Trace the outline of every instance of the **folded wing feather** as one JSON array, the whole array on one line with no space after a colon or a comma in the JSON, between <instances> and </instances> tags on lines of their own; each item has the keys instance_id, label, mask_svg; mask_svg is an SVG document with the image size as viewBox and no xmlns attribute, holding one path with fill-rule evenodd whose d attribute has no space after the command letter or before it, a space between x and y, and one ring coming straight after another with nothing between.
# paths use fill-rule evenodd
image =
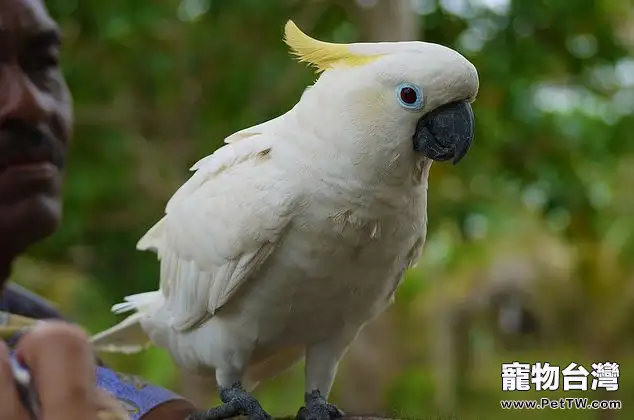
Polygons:
<instances>
[{"instance_id":1,"label":"folded wing feather","mask_svg":"<svg viewBox=\"0 0 634 420\"><path fill-rule=\"evenodd\" d=\"M270 160L275 137L252 130L243 134L239 141L231 142L194 165L195 174L175 193L168 203L165 216L138 242L137 249L156 251L161 262L160 287L165 299L164 309L170 314L172 327L182 331L193 327L213 314L230 300L241 286L245 284L275 250L291 220L294 200L291 194L280 189L284 184L283 175Z\"/></svg>"}]
</instances>

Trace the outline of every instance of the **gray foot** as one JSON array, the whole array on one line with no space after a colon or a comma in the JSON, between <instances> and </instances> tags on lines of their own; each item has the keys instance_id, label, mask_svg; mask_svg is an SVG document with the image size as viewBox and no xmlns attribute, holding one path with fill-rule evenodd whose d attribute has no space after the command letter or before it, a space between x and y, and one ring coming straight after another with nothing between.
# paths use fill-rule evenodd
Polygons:
<instances>
[{"instance_id":1,"label":"gray foot","mask_svg":"<svg viewBox=\"0 0 634 420\"><path fill-rule=\"evenodd\" d=\"M270 420L273 418L265 412L257 400L243 389L241 384L238 382L231 386L219 389L219 395L223 404L208 410L190 415L186 420L222 420L242 415L246 416L250 420Z\"/></svg>"},{"instance_id":2,"label":"gray foot","mask_svg":"<svg viewBox=\"0 0 634 420\"><path fill-rule=\"evenodd\" d=\"M334 405L327 402L327 400L322 396L318 390L315 390L305 395L305 406L300 409L297 415L297 420L331 420L341 417L345 414Z\"/></svg>"}]
</instances>

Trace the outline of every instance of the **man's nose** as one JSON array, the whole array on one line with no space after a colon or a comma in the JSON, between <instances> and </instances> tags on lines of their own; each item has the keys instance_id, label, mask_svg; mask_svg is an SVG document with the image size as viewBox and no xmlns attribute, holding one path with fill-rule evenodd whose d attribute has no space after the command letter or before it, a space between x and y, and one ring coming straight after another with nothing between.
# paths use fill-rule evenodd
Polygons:
<instances>
[{"instance_id":1,"label":"man's nose","mask_svg":"<svg viewBox=\"0 0 634 420\"><path fill-rule=\"evenodd\" d=\"M0 67L0 124L8 120L20 120L27 123L37 124L48 119L51 114L51 109L50 98L39 90L22 70L18 65L10 64Z\"/></svg>"}]
</instances>

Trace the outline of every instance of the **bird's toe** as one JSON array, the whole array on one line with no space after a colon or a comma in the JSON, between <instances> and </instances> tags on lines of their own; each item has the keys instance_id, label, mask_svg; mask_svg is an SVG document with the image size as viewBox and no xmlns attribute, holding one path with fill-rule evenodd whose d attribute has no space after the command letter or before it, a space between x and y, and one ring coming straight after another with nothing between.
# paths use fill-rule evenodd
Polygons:
<instances>
[{"instance_id":1,"label":"bird's toe","mask_svg":"<svg viewBox=\"0 0 634 420\"><path fill-rule=\"evenodd\" d=\"M318 391L314 391L306 395L306 405L300 409L297 415L297 420L331 420L339 418L344 415L343 411L334 405L327 402L327 400L320 395Z\"/></svg>"},{"instance_id":2,"label":"bird's toe","mask_svg":"<svg viewBox=\"0 0 634 420\"><path fill-rule=\"evenodd\" d=\"M224 404L200 413L190 415L186 420L223 420L242 415L246 416L250 420L272 420L272 417L264 410L256 399L241 387L241 383L237 383L232 386L220 389L220 397Z\"/></svg>"}]
</instances>

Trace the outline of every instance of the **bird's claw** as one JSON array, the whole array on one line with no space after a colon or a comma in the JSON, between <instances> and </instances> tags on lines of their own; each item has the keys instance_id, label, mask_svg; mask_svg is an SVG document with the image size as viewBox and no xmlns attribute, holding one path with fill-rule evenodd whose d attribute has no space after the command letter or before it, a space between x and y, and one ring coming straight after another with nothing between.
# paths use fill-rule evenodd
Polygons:
<instances>
[{"instance_id":1,"label":"bird's claw","mask_svg":"<svg viewBox=\"0 0 634 420\"><path fill-rule=\"evenodd\" d=\"M219 392L220 398L223 403L219 406L208 410L190 415L186 420L222 420L242 415L246 416L249 420L272 420L272 417L267 413L264 410L256 399L243 389L240 383L236 383L229 387L220 388Z\"/></svg>"},{"instance_id":2,"label":"bird's claw","mask_svg":"<svg viewBox=\"0 0 634 420\"><path fill-rule=\"evenodd\" d=\"M297 420L330 420L342 417L344 413L334 405L327 402L327 400L322 396L318 390L315 390L305 395L305 406L301 407L297 415Z\"/></svg>"}]
</instances>

